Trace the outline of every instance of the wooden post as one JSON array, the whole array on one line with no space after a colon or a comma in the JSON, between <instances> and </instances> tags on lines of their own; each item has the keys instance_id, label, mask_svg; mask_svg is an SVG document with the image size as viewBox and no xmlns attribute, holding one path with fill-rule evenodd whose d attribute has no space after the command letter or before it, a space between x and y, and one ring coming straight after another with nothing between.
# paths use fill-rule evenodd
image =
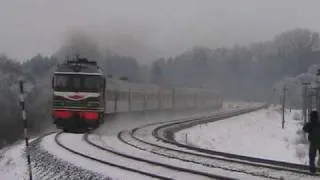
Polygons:
<instances>
[{"instance_id":1,"label":"wooden post","mask_svg":"<svg viewBox=\"0 0 320 180\"><path fill-rule=\"evenodd\" d=\"M285 119L285 109L286 95L286 88L284 85L283 89L283 93L282 104L282 129L284 129Z\"/></svg>"},{"instance_id":2,"label":"wooden post","mask_svg":"<svg viewBox=\"0 0 320 180\"><path fill-rule=\"evenodd\" d=\"M131 112L132 110L132 95L131 88L129 88L128 97L128 111Z\"/></svg>"},{"instance_id":3,"label":"wooden post","mask_svg":"<svg viewBox=\"0 0 320 180\"><path fill-rule=\"evenodd\" d=\"M24 123L24 133L26 148L26 153L28 165L29 177L30 180L32 180L32 172L31 161L29 149L28 131L27 118L25 109L24 92L24 84L22 80L21 79L19 83L20 89L20 103L22 115L22 119Z\"/></svg>"}]
</instances>

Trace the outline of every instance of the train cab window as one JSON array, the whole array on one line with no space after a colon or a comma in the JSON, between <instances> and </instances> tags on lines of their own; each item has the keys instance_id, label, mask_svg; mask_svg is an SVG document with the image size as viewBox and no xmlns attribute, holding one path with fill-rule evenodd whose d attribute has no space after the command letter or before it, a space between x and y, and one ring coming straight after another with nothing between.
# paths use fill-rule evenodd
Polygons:
<instances>
[{"instance_id":1,"label":"train cab window","mask_svg":"<svg viewBox=\"0 0 320 180\"><path fill-rule=\"evenodd\" d=\"M69 78L70 82L70 84L73 84L74 88L77 89L81 89L81 81L80 77L72 77L74 78Z\"/></svg>"},{"instance_id":2,"label":"train cab window","mask_svg":"<svg viewBox=\"0 0 320 180\"><path fill-rule=\"evenodd\" d=\"M103 79L97 78L93 76L91 78L90 76L85 78L84 77L83 82L84 88L89 89L96 90L94 89L99 89L99 87L101 87L103 83Z\"/></svg>"},{"instance_id":3,"label":"train cab window","mask_svg":"<svg viewBox=\"0 0 320 180\"><path fill-rule=\"evenodd\" d=\"M103 78L100 77L102 76L97 76L89 75L91 76L86 75L66 74L57 74L59 75L55 75L54 80L53 87L55 91L74 91L93 92L99 92L100 88L103 83Z\"/></svg>"},{"instance_id":4,"label":"train cab window","mask_svg":"<svg viewBox=\"0 0 320 180\"><path fill-rule=\"evenodd\" d=\"M68 78L67 78L63 76L56 76L54 79L54 87L58 89L65 87L68 85Z\"/></svg>"}]
</instances>

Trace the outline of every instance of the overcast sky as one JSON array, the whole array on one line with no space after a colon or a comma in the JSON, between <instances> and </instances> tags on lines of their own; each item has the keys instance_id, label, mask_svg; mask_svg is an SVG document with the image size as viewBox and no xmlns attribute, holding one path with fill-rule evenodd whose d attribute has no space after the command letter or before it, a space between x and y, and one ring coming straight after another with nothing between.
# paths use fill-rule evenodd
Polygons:
<instances>
[{"instance_id":1,"label":"overcast sky","mask_svg":"<svg viewBox=\"0 0 320 180\"><path fill-rule=\"evenodd\" d=\"M39 53L50 55L56 51L66 38L67 34L75 29L88 32L96 36L111 48L118 49L119 53L137 56L144 61L161 56L175 55L194 46L206 46L213 47L228 46L236 44L246 44L252 42L271 39L277 33L297 27L305 27L320 32L320 0L314 0L187 0L0 0L0 52L4 52L20 61Z\"/></svg>"}]
</instances>

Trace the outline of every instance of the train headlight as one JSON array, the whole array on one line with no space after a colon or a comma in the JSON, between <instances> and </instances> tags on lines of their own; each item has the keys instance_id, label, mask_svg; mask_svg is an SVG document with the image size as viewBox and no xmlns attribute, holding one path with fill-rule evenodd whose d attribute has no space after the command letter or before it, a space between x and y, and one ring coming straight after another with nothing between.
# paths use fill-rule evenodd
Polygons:
<instances>
[{"instance_id":1,"label":"train headlight","mask_svg":"<svg viewBox=\"0 0 320 180\"><path fill-rule=\"evenodd\" d=\"M99 118L99 114L96 112L80 112L80 117L85 119L88 120L97 120Z\"/></svg>"},{"instance_id":2,"label":"train headlight","mask_svg":"<svg viewBox=\"0 0 320 180\"><path fill-rule=\"evenodd\" d=\"M56 118L67 119L72 117L72 112L63 110L54 110L53 112L53 116Z\"/></svg>"}]
</instances>

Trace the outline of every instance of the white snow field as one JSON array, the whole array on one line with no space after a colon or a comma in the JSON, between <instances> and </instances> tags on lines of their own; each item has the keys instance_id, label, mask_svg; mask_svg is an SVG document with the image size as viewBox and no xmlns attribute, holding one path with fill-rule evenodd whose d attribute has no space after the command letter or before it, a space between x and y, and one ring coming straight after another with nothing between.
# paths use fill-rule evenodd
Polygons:
<instances>
[{"instance_id":1,"label":"white snow field","mask_svg":"<svg viewBox=\"0 0 320 180\"><path fill-rule=\"evenodd\" d=\"M0 150L0 179L7 180L15 180L28 179L28 176L26 159L23 152L25 146L24 141L18 141L15 145L9 146ZM174 119L197 117L212 115L212 112L208 112L192 113L184 114L180 114L176 116L168 118L168 116L155 116L157 117L150 116L142 119L132 118L128 117L124 119L118 118L106 122L97 132L98 134L110 136L116 136L118 132L124 129L131 129L141 125L153 122L166 121ZM80 167L84 167L95 172L113 177L126 179L125 176L141 178L141 176L134 173L127 172L122 174L120 169L110 167L108 171L105 170L105 167L101 167L99 163L93 162L89 162L89 160L85 160L82 158L71 156L70 153L67 153L55 144L53 140L53 136L49 136L43 139L45 140L41 143L49 152L58 157L66 160L73 164L80 164ZM224 110L232 109L242 107L246 107L255 106L256 103L228 102L224 104ZM78 143L74 146L77 147ZM35 171L37 170L33 169Z\"/></svg>"},{"instance_id":2,"label":"white snow field","mask_svg":"<svg viewBox=\"0 0 320 180\"><path fill-rule=\"evenodd\" d=\"M134 179L144 179L146 178L142 175L128 171L121 170L121 169L103 164L80 156L67 151L55 143L54 138L55 134L51 134L53 135L46 136L43 140L41 144L49 153L66 161L70 163L75 165L100 174L109 177L107 176L117 179L127 179L127 177L131 177ZM90 156L98 159L105 160L109 158L110 162L116 162L120 159L112 159L108 153L93 147L85 143L82 138L83 134L69 134L63 134L63 138L59 138L61 143L74 150L81 153L86 154Z\"/></svg>"},{"instance_id":3,"label":"white snow field","mask_svg":"<svg viewBox=\"0 0 320 180\"><path fill-rule=\"evenodd\" d=\"M0 153L0 179L3 180L16 180L27 179L28 175L27 172L26 159L27 158L23 157L24 144L20 144L18 145L14 145L1 150Z\"/></svg>"},{"instance_id":4,"label":"white snow field","mask_svg":"<svg viewBox=\"0 0 320 180\"><path fill-rule=\"evenodd\" d=\"M281 123L281 112L279 107L269 107L269 108L234 117L219 121L195 126L191 128L185 129L180 131L175 134L175 139L181 143L208 149L237 154L256 157L290 162L295 163L307 164L308 156L308 147L306 143L301 143L304 139L301 133L302 125L302 121L293 119L301 118L299 110L292 110L291 112L287 109L285 113L285 126L282 130Z\"/></svg>"},{"instance_id":5,"label":"white snow field","mask_svg":"<svg viewBox=\"0 0 320 180\"><path fill-rule=\"evenodd\" d=\"M116 151L136 157L141 157L147 160L160 163L182 168L195 170L196 171L212 174L223 176L227 176L241 179L245 179L252 180L257 179L257 177L248 177L248 175L240 172L227 171L221 168L217 168L207 167L200 164L186 162L172 158L165 157L153 154L147 151L137 149L130 146L119 141L116 137L108 136L104 136L100 137L93 135L88 139L96 144L107 148L111 148ZM111 162L121 163L121 161L125 161L128 167L158 174L159 175L175 179L184 179L188 180L199 179L209 179L200 175L192 174L181 172L174 170L171 173L167 168L158 167L155 165L149 165L145 163L142 163L138 161L130 162L131 160L122 159L124 160L119 159L119 160ZM269 179L267 178L260 178L263 179Z\"/></svg>"}]
</instances>

